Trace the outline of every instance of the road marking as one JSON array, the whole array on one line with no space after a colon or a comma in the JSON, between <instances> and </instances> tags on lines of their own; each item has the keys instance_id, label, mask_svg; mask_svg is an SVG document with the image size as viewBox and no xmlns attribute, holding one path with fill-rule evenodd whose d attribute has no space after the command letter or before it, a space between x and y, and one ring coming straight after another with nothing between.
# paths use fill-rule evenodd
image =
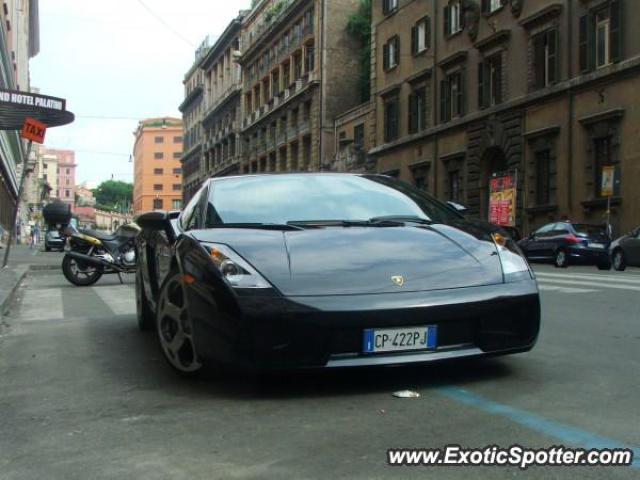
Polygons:
<instances>
[{"instance_id":1,"label":"road marking","mask_svg":"<svg viewBox=\"0 0 640 480\"><path fill-rule=\"evenodd\" d=\"M636 286L628 285L611 285L603 283L598 283L590 281L574 280L567 280L557 279L552 279L547 280L543 279L539 279L539 283L542 282L542 284L553 284L574 286L581 287L596 287L599 289L614 289L630 291L640 291L640 285Z\"/></svg>"},{"instance_id":2,"label":"road marking","mask_svg":"<svg viewBox=\"0 0 640 480\"><path fill-rule=\"evenodd\" d=\"M549 284L539 284L538 287L540 291L556 291L560 293L567 293L571 294L576 293L590 293L597 292L597 290L586 289L572 288L568 287L556 286Z\"/></svg>"},{"instance_id":3,"label":"road marking","mask_svg":"<svg viewBox=\"0 0 640 480\"><path fill-rule=\"evenodd\" d=\"M462 388L454 387L442 387L437 389L439 393L462 404L477 408L487 413L506 418L520 425L547 436L558 439L564 444L583 447L587 449L622 448L633 451L634 457L632 467L640 469L640 448L633 447L612 439L600 436L573 426L553 421L532 413L492 401Z\"/></svg>"},{"instance_id":4,"label":"road marking","mask_svg":"<svg viewBox=\"0 0 640 480\"><path fill-rule=\"evenodd\" d=\"M627 278L620 278L620 276L609 275L585 274L567 274L541 272L536 274L536 277L543 279L556 279L579 280L592 281L596 280L618 284L630 284L636 286L640 286L640 278L635 279Z\"/></svg>"},{"instance_id":5,"label":"road marking","mask_svg":"<svg viewBox=\"0 0 640 480\"><path fill-rule=\"evenodd\" d=\"M100 286L92 287L92 289L111 310L116 315L130 315L136 312L135 299L135 294L130 286L126 285L119 285L115 286Z\"/></svg>"},{"instance_id":6,"label":"road marking","mask_svg":"<svg viewBox=\"0 0 640 480\"><path fill-rule=\"evenodd\" d=\"M21 320L30 321L37 321L56 320L64 318L62 295L62 290L59 288L43 289L35 290L25 289L23 299L20 306L18 315Z\"/></svg>"}]
</instances>

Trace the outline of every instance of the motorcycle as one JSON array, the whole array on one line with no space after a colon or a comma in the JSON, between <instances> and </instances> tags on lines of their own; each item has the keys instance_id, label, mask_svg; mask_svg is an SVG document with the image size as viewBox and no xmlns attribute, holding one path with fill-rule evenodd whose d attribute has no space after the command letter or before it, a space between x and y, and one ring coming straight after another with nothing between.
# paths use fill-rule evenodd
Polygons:
<instances>
[{"instance_id":1,"label":"motorcycle","mask_svg":"<svg viewBox=\"0 0 640 480\"><path fill-rule=\"evenodd\" d=\"M136 256L135 239L141 229L136 223L121 225L113 235L103 232L88 230L76 230L71 227L66 227L62 233L66 236L65 255L62 264L63 274L68 281L77 286L90 286L94 284L105 274L117 274L122 284L121 273L135 273L137 260Z\"/></svg>"}]
</instances>

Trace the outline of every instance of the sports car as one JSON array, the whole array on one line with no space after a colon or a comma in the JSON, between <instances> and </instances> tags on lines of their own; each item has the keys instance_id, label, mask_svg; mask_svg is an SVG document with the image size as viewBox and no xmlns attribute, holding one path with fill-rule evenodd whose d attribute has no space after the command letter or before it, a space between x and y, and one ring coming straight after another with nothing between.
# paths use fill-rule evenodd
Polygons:
<instances>
[{"instance_id":1,"label":"sports car","mask_svg":"<svg viewBox=\"0 0 640 480\"><path fill-rule=\"evenodd\" d=\"M255 370L356 367L411 364L468 357L526 352L536 344L540 324L539 294L535 277L518 247L506 233L488 223L466 220L454 208L399 180L379 175L319 173L230 176L208 180L180 213L150 212L136 218L142 230L137 240L136 304L140 329L156 329L161 350L171 366L181 374L191 375L210 365L243 367Z\"/></svg>"}]
</instances>

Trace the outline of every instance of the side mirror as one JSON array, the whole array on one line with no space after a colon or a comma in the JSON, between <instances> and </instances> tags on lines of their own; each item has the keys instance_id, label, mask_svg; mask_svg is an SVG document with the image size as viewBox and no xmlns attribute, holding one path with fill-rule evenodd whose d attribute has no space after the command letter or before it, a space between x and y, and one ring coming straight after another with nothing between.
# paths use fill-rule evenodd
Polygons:
<instances>
[{"instance_id":1,"label":"side mirror","mask_svg":"<svg viewBox=\"0 0 640 480\"><path fill-rule=\"evenodd\" d=\"M450 208L457 212L457 213L464 214L468 212L468 208L464 206L454 202L448 200L447 204Z\"/></svg>"},{"instance_id":2,"label":"side mirror","mask_svg":"<svg viewBox=\"0 0 640 480\"><path fill-rule=\"evenodd\" d=\"M167 212L159 211L145 213L137 217L135 221L142 229L161 231L166 230L170 225L169 216Z\"/></svg>"}]
</instances>

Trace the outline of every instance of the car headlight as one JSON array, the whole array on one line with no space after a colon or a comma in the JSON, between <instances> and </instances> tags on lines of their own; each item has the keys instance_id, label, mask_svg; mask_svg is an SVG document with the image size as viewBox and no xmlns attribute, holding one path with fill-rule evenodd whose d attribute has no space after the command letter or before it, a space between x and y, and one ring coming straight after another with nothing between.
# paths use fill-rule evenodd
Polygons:
<instances>
[{"instance_id":1,"label":"car headlight","mask_svg":"<svg viewBox=\"0 0 640 480\"><path fill-rule=\"evenodd\" d=\"M496 246L503 272L504 277L507 282L533 278L528 264L522 252L515 242L509 237L499 233L493 233L492 237Z\"/></svg>"},{"instance_id":2,"label":"car headlight","mask_svg":"<svg viewBox=\"0 0 640 480\"><path fill-rule=\"evenodd\" d=\"M208 252L211 259L229 285L235 288L246 288L251 289L272 288L270 284L247 262L230 248L224 245L208 243L203 245Z\"/></svg>"}]
</instances>

